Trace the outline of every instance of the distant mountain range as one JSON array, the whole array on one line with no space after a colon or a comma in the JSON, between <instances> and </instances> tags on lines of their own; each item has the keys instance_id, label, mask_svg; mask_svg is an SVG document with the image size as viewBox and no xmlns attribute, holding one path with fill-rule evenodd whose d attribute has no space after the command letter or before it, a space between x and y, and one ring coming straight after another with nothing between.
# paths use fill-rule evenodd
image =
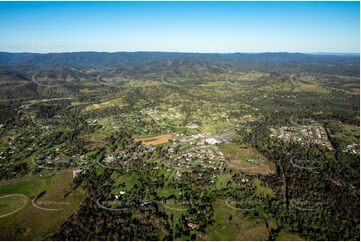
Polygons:
<instances>
[{"instance_id":1,"label":"distant mountain range","mask_svg":"<svg viewBox=\"0 0 361 242\"><path fill-rule=\"evenodd\" d=\"M228 54L206 53L190 53L168 52L115 52L111 53L107 52L79 52L57 53L40 54L38 53L18 53L0 52L0 64L7 64L12 63L38 65L36 64L44 65L53 64L57 65L84 66L93 66L113 64L117 62L130 61L128 62L145 61L151 61L169 59L189 58L201 60L212 60L216 61L220 60L243 61L250 61L281 62L314 60L318 61L322 60L327 61L347 60L356 58L360 55L346 55L326 53L314 54L292 53L281 52L275 53L232 53Z\"/></svg>"},{"instance_id":2,"label":"distant mountain range","mask_svg":"<svg viewBox=\"0 0 361 242\"><path fill-rule=\"evenodd\" d=\"M14 69L19 70L27 70L57 68L102 68L111 66L135 69L149 68L165 69L169 66L174 65L186 65L185 67L199 66L207 68L215 63L235 69L246 70L275 71L298 71L321 72L333 73L338 70L341 70L340 74L345 73L355 75L359 73L359 54L354 54L322 53L317 54L291 53L284 52L272 53L231 53L227 54L221 53L190 53L168 52L116 52L112 53L106 52L85 52L51 53L46 54L34 53L18 53L0 52L0 70Z\"/></svg>"},{"instance_id":3,"label":"distant mountain range","mask_svg":"<svg viewBox=\"0 0 361 242\"><path fill-rule=\"evenodd\" d=\"M360 56L360 53L351 53L335 52L315 52L311 53L304 53L306 54L321 55L330 55L345 56Z\"/></svg>"}]
</instances>

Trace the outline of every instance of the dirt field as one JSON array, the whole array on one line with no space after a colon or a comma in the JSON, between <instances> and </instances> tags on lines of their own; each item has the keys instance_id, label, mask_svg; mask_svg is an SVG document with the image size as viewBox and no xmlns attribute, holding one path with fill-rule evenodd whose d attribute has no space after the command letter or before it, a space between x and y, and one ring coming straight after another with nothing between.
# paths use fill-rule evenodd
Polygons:
<instances>
[{"instance_id":1,"label":"dirt field","mask_svg":"<svg viewBox=\"0 0 361 242\"><path fill-rule=\"evenodd\" d=\"M94 104L94 108L96 109L100 109L101 107L101 105L99 104Z\"/></svg>"},{"instance_id":2,"label":"dirt field","mask_svg":"<svg viewBox=\"0 0 361 242\"><path fill-rule=\"evenodd\" d=\"M124 105L121 99L119 98L115 99L114 99L99 103L89 105L85 110L85 111L98 110L110 107L122 107Z\"/></svg>"},{"instance_id":3,"label":"dirt field","mask_svg":"<svg viewBox=\"0 0 361 242\"><path fill-rule=\"evenodd\" d=\"M155 136L151 137L135 138L135 141L140 141L145 145L157 145L165 143L174 138L173 137L171 134L165 134L163 135Z\"/></svg>"},{"instance_id":4,"label":"dirt field","mask_svg":"<svg viewBox=\"0 0 361 242\"><path fill-rule=\"evenodd\" d=\"M244 163L244 162L238 160L234 160L232 158L229 162L229 167L231 168L238 169L244 171L244 172L252 175L257 174L266 175L275 173L275 171L268 166L264 165L249 165Z\"/></svg>"}]
</instances>

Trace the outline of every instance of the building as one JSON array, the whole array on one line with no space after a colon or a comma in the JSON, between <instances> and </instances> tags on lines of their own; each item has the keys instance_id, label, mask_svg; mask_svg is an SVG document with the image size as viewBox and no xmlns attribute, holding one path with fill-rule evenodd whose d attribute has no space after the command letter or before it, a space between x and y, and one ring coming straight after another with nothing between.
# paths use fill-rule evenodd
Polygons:
<instances>
[{"instance_id":1,"label":"building","mask_svg":"<svg viewBox=\"0 0 361 242\"><path fill-rule=\"evenodd\" d=\"M73 180L78 174L82 173L83 170L81 169L76 169L74 170L73 171Z\"/></svg>"}]
</instances>

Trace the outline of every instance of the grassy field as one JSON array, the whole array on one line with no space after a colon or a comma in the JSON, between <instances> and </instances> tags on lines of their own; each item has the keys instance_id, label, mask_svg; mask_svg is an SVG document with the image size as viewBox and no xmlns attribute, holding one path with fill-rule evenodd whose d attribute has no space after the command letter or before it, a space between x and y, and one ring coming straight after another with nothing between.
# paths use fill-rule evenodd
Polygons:
<instances>
[{"instance_id":1,"label":"grassy field","mask_svg":"<svg viewBox=\"0 0 361 242\"><path fill-rule=\"evenodd\" d=\"M123 190L128 191L129 191L136 185L140 185L140 183L138 180L138 176L134 174L126 174L120 175L116 173L112 176L115 180L114 188L112 191L113 194L116 194Z\"/></svg>"},{"instance_id":2,"label":"grassy field","mask_svg":"<svg viewBox=\"0 0 361 242\"><path fill-rule=\"evenodd\" d=\"M221 199L217 199L213 204L214 210L214 217L215 221L214 225L208 228L207 234L202 236L198 235L198 239L203 240L268 240L268 231L264 222L258 219L247 217L242 212L231 209L226 205L225 200Z\"/></svg>"},{"instance_id":3,"label":"grassy field","mask_svg":"<svg viewBox=\"0 0 361 242\"><path fill-rule=\"evenodd\" d=\"M360 128L358 126L346 124L336 123L334 122L330 125L332 125L332 128L333 132L331 132L332 138L333 138L340 141L345 144L348 144L359 143Z\"/></svg>"},{"instance_id":4,"label":"grassy field","mask_svg":"<svg viewBox=\"0 0 361 242\"><path fill-rule=\"evenodd\" d=\"M302 241L303 239L299 237L299 235L291 233L285 232L286 231L282 231L277 235L276 240L279 241Z\"/></svg>"},{"instance_id":5,"label":"grassy field","mask_svg":"<svg viewBox=\"0 0 361 242\"><path fill-rule=\"evenodd\" d=\"M81 139L82 138L86 141L86 145L88 149L89 148L93 149L99 147L103 147L105 144L106 143L105 140L107 136L106 134L98 132L94 132L94 133L83 135L81 135Z\"/></svg>"},{"instance_id":6,"label":"grassy field","mask_svg":"<svg viewBox=\"0 0 361 242\"><path fill-rule=\"evenodd\" d=\"M246 173L251 174L271 174L275 172L275 165L269 161L256 150L250 147L245 145L241 145L233 143L227 143L219 146L220 150L227 156L230 158L229 164L229 168L239 170Z\"/></svg>"},{"instance_id":7,"label":"grassy field","mask_svg":"<svg viewBox=\"0 0 361 242\"><path fill-rule=\"evenodd\" d=\"M67 172L49 177L39 177L35 179L27 181L22 181L6 184L0 184L0 196L12 194L22 194L28 197L28 201L24 207L17 212L6 217L0 218L0 239L4 240L9 239L14 240L41 240L54 233L63 222L76 210L84 196L83 192L79 190L71 191L70 186L72 182L72 172ZM54 211L43 210L33 206L32 201L35 198L42 192L45 192L43 196L35 200L36 205L43 208L63 208L62 210ZM5 200L2 204L0 211L1 215L9 208ZM69 195L65 195L70 191Z\"/></svg>"},{"instance_id":8,"label":"grassy field","mask_svg":"<svg viewBox=\"0 0 361 242\"><path fill-rule=\"evenodd\" d=\"M217 189L221 189L226 187L228 182L232 180L232 177L228 174L222 174L220 175L219 175L215 184L216 188Z\"/></svg>"},{"instance_id":9,"label":"grassy field","mask_svg":"<svg viewBox=\"0 0 361 242\"><path fill-rule=\"evenodd\" d=\"M269 197L274 197L275 194L273 190L270 188L264 185L259 179L255 178L253 178L252 181L256 188L256 194L259 198L260 197L264 198L268 196Z\"/></svg>"},{"instance_id":10,"label":"grassy field","mask_svg":"<svg viewBox=\"0 0 361 242\"><path fill-rule=\"evenodd\" d=\"M162 189L158 189L157 192L158 195L162 197L168 197L172 195L178 195L180 191L179 189L165 185Z\"/></svg>"},{"instance_id":11,"label":"grassy field","mask_svg":"<svg viewBox=\"0 0 361 242\"><path fill-rule=\"evenodd\" d=\"M225 122L217 122L213 123L209 123L202 126L201 131L204 133L208 133L216 131L218 129L224 129L229 127L229 124Z\"/></svg>"},{"instance_id":12,"label":"grassy field","mask_svg":"<svg viewBox=\"0 0 361 242\"><path fill-rule=\"evenodd\" d=\"M19 210L25 206L28 200L25 197L15 194L11 195L7 195L0 197L0 218L3 217L7 217L8 214L14 213Z\"/></svg>"}]
</instances>

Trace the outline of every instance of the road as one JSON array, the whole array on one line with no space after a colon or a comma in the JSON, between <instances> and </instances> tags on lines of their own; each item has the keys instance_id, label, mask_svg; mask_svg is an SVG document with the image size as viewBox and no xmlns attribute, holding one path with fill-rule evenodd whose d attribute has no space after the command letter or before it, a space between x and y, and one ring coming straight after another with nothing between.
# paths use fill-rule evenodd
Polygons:
<instances>
[{"instance_id":1,"label":"road","mask_svg":"<svg viewBox=\"0 0 361 242\"><path fill-rule=\"evenodd\" d=\"M97 78L97 82L101 85L103 85L114 88L121 88L121 86L116 84L110 84L102 82L100 79L101 74L98 74Z\"/></svg>"},{"instance_id":2,"label":"road","mask_svg":"<svg viewBox=\"0 0 361 242\"><path fill-rule=\"evenodd\" d=\"M254 209L252 208L247 208L245 209L237 208L229 204L229 198L227 198L225 203L227 207L228 207L235 210L242 211L248 211Z\"/></svg>"},{"instance_id":3,"label":"road","mask_svg":"<svg viewBox=\"0 0 361 242\"><path fill-rule=\"evenodd\" d=\"M37 74L34 74L32 77L32 81L39 86L50 87L50 88L53 87L58 87L63 85L61 84L53 85L49 85L41 83L38 82L35 77Z\"/></svg>"},{"instance_id":4,"label":"road","mask_svg":"<svg viewBox=\"0 0 361 242\"><path fill-rule=\"evenodd\" d=\"M166 205L165 205L163 200L162 199L161 203L165 208L175 211L185 211L189 210L185 208L184 209L178 208L173 208Z\"/></svg>"},{"instance_id":5,"label":"road","mask_svg":"<svg viewBox=\"0 0 361 242\"><path fill-rule=\"evenodd\" d=\"M164 72L161 77L161 80L162 84L167 85L165 86L177 87L181 87L181 85L173 84L169 83L165 80L164 79L164 78L167 73L165 72Z\"/></svg>"}]
</instances>

